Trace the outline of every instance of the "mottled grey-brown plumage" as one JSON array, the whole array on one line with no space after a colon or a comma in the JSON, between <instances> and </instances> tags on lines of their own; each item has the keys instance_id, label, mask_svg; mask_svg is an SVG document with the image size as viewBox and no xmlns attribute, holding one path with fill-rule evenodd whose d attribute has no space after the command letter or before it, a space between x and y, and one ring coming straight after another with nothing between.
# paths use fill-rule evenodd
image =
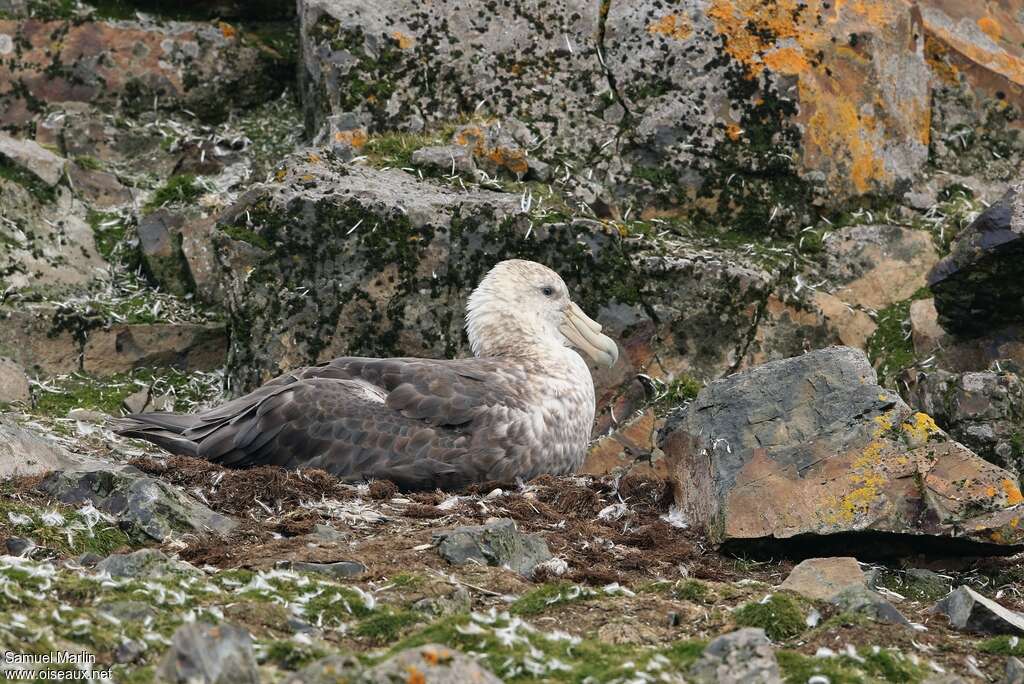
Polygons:
<instances>
[{"instance_id":1,"label":"mottled grey-brown plumage","mask_svg":"<svg viewBox=\"0 0 1024 684\"><path fill-rule=\"evenodd\" d=\"M234 468L265 464L294 468L322 468L346 480L389 479L405 489L456 488L485 480L513 481L546 473L572 473L582 463L594 416L594 389L587 365L567 344L572 343L605 364L614 363L617 353L614 343L572 303L562 280L547 268L531 262L512 260L496 265L469 299L466 324L476 358L455 360L342 358L282 375L249 394L193 416L162 413L137 414L116 421L115 428L120 434L148 439L171 452L203 458Z\"/></svg>"}]
</instances>

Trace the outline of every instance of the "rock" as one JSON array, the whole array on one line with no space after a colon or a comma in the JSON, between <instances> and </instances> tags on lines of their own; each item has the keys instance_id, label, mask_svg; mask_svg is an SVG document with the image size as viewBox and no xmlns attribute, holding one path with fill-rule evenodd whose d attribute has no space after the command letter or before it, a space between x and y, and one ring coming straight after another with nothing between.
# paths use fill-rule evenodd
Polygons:
<instances>
[{"instance_id":1,"label":"rock","mask_svg":"<svg viewBox=\"0 0 1024 684\"><path fill-rule=\"evenodd\" d=\"M184 223L180 231L181 253L186 263L188 280L194 287L194 295L204 302L223 306L225 296L218 272L220 268L215 255L215 249L211 239L211 234L215 221L211 218L198 218Z\"/></svg>"},{"instance_id":2,"label":"rock","mask_svg":"<svg viewBox=\"0 0 1024 684\"><path fill-rule=\"evenodd\" d=\"M224 325L209 323L157 323L151 324L117 325L91 331L88 335L82 351L82 371L100 376L112 375L143 367L172 367L184 371L217 369L223 366L226 352L227 340Z\"/></svg>"},{"instance_id":3,"label":"rock","mask_svg":"<svg viewBox=\"0 0 1024 684\"><path fill-rule=\"evenodd\" d=\"M802 561L795 567L779 587L791 591L815 600L829 600L837 594L847 589L865 586L865 575L854 557L834 557L832 558L815 558Z\"/></svg>"},{"instance_id":4,"label":"rock","mask_svg":"<svg viewBox=\"0 0 1024 684\"><path fill-rule=\"evenodd\" d=\"M698 684L781 684L782 680L780 669L770 642L764 631L758 628L745 628L714 638L705 649L701 657L689 670L689 680Z\"/></svg>"},{"instance_id":5,"label":"rock","mask_svg":"<svg viewBox=\"0 0 1024 684\"><path fill-rule=\"evenodd\" d=\"M325 542L329 543L338 542L347 542L350 538L349 534L339 530L330 525L319 523L314 526L313 532L309 536L320 542Z\"/></svg>"},{"instance_id":6,"label":"rock","mask_svg":"<svg viewBox=\"0 0 1024 684\"><path fill-rule=\"evenodd\" d=\"M829 597L829 601L843 611L866 615L875 621L887 624L910 625L909 621L888 601L880 594L863 586L850 586Z\"/></svg>"},{"instance_id":7,"label":"rock","mask_svg":"<svg viewBox=\"0 0 1024 684\"><path fill-rule=\"evenodd\" d=\"M484 668L473 658L445 646L434 644L427 644L400 652L366 671L364 677L366 681L383 684L404 684L409 681L420 682L427 684L463 684L469 682L481 684L501 684L502 680Z\"/></svg>"},{"instance_id":8,"label":"rock","mask_svg":"<svg viewBox=\"0 0 1024 684\"><path fill-rule=\"evenodd\" d=\"M100 604L98 608L101 612L123 621L143 623L156 617L157 611L147 602L135 600L116 600Z\"/></svg>"},{"instance_id":9,"label":"rock","mask_svg":"<svg viewBox=\"0 0 1024 684\"><path fill-rule=\"evenodd\" d=\"M29 402L31 398L29 379L21 367L10 359L0 357L0 404L20 402L25 403Z\"/></svg>"},{"instance_id":10,"label":"rock","mask_svg":"<svg viewBox=\"0 0 1024 684\"><path fill-rule=\"evenodd\" d=\"M189 282L181 242L182 227L185 222L185 217L166 209L157 209L140 220L137 227L137 232L139 239L139 249L148 275L153 284L173 294L182 296L192 289L192 283Z\"/></svg>"},{"instance_id":11,"label":"rock","mask_svg":"<svg viewBox=\"0 0 1024 684\"><path fill-rule=\"evenodd\" d=\"M427 147L416 150L411 154L411 161L414 166L426 168L445 175L465 174L474 177L476 169L472 152L464 146L457 145Z\"/></svg>"},{"instance_id":12,"label":"rock","mask_svg":"<svg viewBox=\"0 0 1024 684\"><path fill-rule=\"evenodd\" d=\"M896 394L878 386L873 369L862 351L836 346L750 369L706 385L685 413L670 420L659 441L675 483L675 503L693 526L706 530L712 541L751 545L806 541L819 549L829 549L830 535L863 531L904 534L905 545L926 544L929 538L944 538L941 547L949 551L958 544L981 544L995 552L1012 552L1024 539L1012 522L1023 499L1012 474L986 462L942 432L926 414L912 412ZM894 534L885 546L872 541L858 548L855 536L845 535L830 541L837 548L872 554L906 552Z\"/></svg>"},{"instance_id":13,"label":"rock","mask_svg":"<svg viewBox=\"0 0 1024 684\"><path fill-rule=\"evenodd\" d=\"M225 623L215 626L203 623L184 624L176 630L171 639L171 646L161 661L156 671L155 681L182 684L199 681L211 684L258 684L260 677L253 650L251 635L244 628Z\"/></svg>"},{"instance_id":14,"label":"rock","mask_svg":"<svg viewBox=\"0 0 1024 684\"><path fill-rule=\"evenodd\" d=\"M105 209L115 208L131 203L133 199L132 192L122 184L115 175L98 169L84 168L77 163L72 163L67 166L70 183L76 195L85 200L93 207Z\"/></svg>"},{"instance_id":15,"label":"rock","mask_svg":"<svg viewBox=\"0 0 1024 684\"><path fill-rule=\"evenodd\" d=\"M347 684L360 681L359 677L363 671L361 663L353 656L332 655L317 660L291 676L286 680L287 684Z\"/></svg>"},{"instance_id":16,"label":"rock","mask_svg":"<svg viewBox=\"0 0 1024 684\"><path fill-rule=\"evenodd\" d=\"M976 336L1005 325L1024 324L1024 212L1024 185L1018 184L984 212L956 237L947 256L934 267L928 276L928 284L934 294L939 323L948 331L962 336Z\"/></svg>"},{"instance_id":17,"label":"rock","mask_svg":"<svg viewBox=\"0 0 1024 684\"><path fill-rule=\"evenodd\" d=\"M112 554L97 564L97 571L104 572L116 578L124 578L153 577L171 574L179 574L198 573L197 569L188 563L168 558L164 553L154 549L141 549L128 554Z\"/></svg>"},{"instance_id":18,"label":"rock","mask_svg":"<svg viewBox=\"0 0 1024 684\"><path fill-rule=\"evenodd\" d=\"M1024 635L1024 615L1005 608L994 601L985 597L966 586L961 586L952 592L934 606L933 611L948 616L952 628L975 633Z\"/></svg>"},{"instance_id":19,"label":"rock","mask_svg":"<svg viewBox=\"0 0 1024 684\"><path fill-rule=\"evenodd\" d=\"M78 564L84 567L94 567L103 560L103 557L93 552L86 552L79 556L77 560Z\"/></svg>"},{"instance_id":20,"label":"rock","mask_svg":"<svg viewBox=\"0 0 1024 684\"><path fill-rule=\"evenodd\" d=\"M624 472L657 476L663 478L667 475L664 459L653 460L655 435L663 424L663 420L657 417L653 409L649 409L622 425L619 429L609 435L598 438L590 447L585 460L579 472L583 474L603 475Z\"/></svg>"},{"instance_id":21,"label":"rock","mask_svg":"<svg viewBox=\"0 0 1024 684\"><path fill-rule=\"evenodd\" d=\"M463 587L458 587L449 594L435 597L426 597L415 602L412 607L415 610L438 616L453 615L470 611L472 607L472 595Z\"/></svg>"},{"instance_id":22,"label":"rock","mask_svg":"<svg viewBox=\"0 0 1024 684\"><path fill-rule=\"evenodd\" d=\"M938 262L938 254L928 231L907 229L889 225L859 225L843 228L832 233L825 245L825 261L824 272L835 289L832 293L846 304L864 309L880 311L891 304L908 299L926 285L928 271Z\"/></svg>"},{"instance_id":23,"label":"rock","mask_svg":"<svg viewBox=\"0 0 1024 684\"><path fill-rule=\"evenodd\" d=\"M31 20L0 20L0 35L9 36L19 47L17 54L5 58L0 68L0 127L28 127L40 103L84 102L103 107L115 107L128 114L154 108L154 104L165 110L187 109L206 121L222 121L230 106L245 107L275 98L286 80L280 77L287 66L273 52L245 38L241 32L226 24L141 21L47 21ZM61 35L59 43L52 40L55 35Z\"/></svg>"},{"instance_id":24,"label":"rock","mask_svg":"<svg viewBox=\"0 0 1024 684\"><path fill-rule=\"evenodd\" d=\"M940 347L946 334L938 322L938 313L935 307L934 298L916 300L911 303L909 316L913 346L916 357L925 357Z\"/></svg>"},{"instance_id":25,"label":"rock","mask_svg":"<svg viewBox=\"0 0 1024 684\"><path fill-rule=\"evenodd\" d=\"M90 502L98 509L114 516L121 528L138 539L163 542L176 533L188 533L204 535L209 533L226 534L238 525L236 521L213 511L172 486L158 479L148 476L130 465L115 469L96 469L77 472L65 471L53 473L40 482L38 489L66 503Z\"/></svg>"},{"instance_id":26,"label":"rock","mask_svg":"<svg viewBox=\"0 0 1024 684\"><path fill-rule=\"evenodd\" d=\"M1021 427L1024 423L1024 383L1019 374L1009 369L1017 367L1012 361L995 362L987 371L955 373L938 368L908 369L902 374L900 384L905 398L911 406L933 416L938 424L956 439L969 447L987 460L1020 476L1024 474L1024 434Z\"/></svg>"},{"instance_id":27,"label":"rock","mask_svg":"<svg viewBox=\"0 0 1024 684\"><path fill-rule=\"evenodd\" d=\"M1007 659L1003 684L1024 684L1024 661L1012 656Z\"/></svg>"},{"instance_id":28,"label":"rock","mask_svg":"<svg viewBox=\"0 0 1024 684\"><path fill-rule=\"evenodd\" d=\"M125 410L129 413L139 413L145 411L173 411L175 404L174 396L166 395L153 395L150 389L143 389L130 395L123 400L122 404Z\"/></svg>"},{"instance_id":29,"label":"rock","mask_svg":"<svg viewBox=\"0 0 1024 684\"><path fill-rule=\"evenodd\" d=\"M32 429L18 425L11 420L0 415L0 480L37 475L56 470L73 470L77 468L90 468L98 466L99 462L87 457L69 452L53 440L46 438Z\"/></svg>"},{"instance_id":30,"label":"rock","mask_svg":"<svg viewBox=\"0 0 1024 684\"><path fill-rule=\"evenodd\" d=\"M24 139L17 139L0 132L0 163L5 162L14 166L30 174L48 186L55 186L60 181L64 174L66 160L41 146L32 140Z\"/></svg>"},{"instance_id":31,"label":"rock","mask_svg":"<svg viewBox=\"0 0 1024 684\"><path fill-rule=\"evenodd\" d=\"M6 540L5 545L8 554L19 557L24 556L28 556L36 545L29 539L24 539L16 537L11 537Z\"/></svg>"},{"instance_id":32,"label":"rock","mask_svg":"<svg viewBox=\"0 0 1024 684\"><path fill-rule=\"evenodd\" d=\"M435 532L433 538L441 557L453 564L460 565L470 562L505 567L528 577L532 574L534 567L553 557L544 539L537 535L520 533L512 519L501 519L484 525L460 527L450 530Z\"/></svg>"},{"instance_id":33,"label":"rock","mask_svg":"<svg viewBox=\"0 0 1024 684\"><path fill-rule=\"evenodd\" d=\"M367 572L367 567L361 563L354 561L341 561L329 563L299 562L289 562L290 569L299 572L306 572L326 575L335 579L349 579L357 577Z\"/></svg>"},{"instance_id":34,"label":"rock","mask_svg":"<svg viewBox=\"0 0 1024 684\"><path fill-rule=\"evenodd\" d=\"M452 140L455 145L463 147L470 152L478 167L491 177L503 174L521 180L530 172L530 168L527 149L536 146L534 135L526 125L514 119L507 119L502 121L494 121L482 124L474 123L465 125L456 130Z\"/></svg>"},{"instance_id":35,"label":"rock","mask_svg":"<svg viewBox=\"0 0 1024 684\"><path fill-rule=\"evenodd\" d=\"M929 77L918 18L900 0L884 0L874 12L866 12L843 5L802 6L792 13L763 13L755 3L696 0L671 12L654 0L608 6L605 13L591 3L568 0L536 6L488 5L470 25L461 20L462 5L449 0L416 12L399 0L371 6L350 0L303 0L299 8L304 108L316 131L329 116L351 111L368 118L370 131L398 130L419 131L477 113L527 122L546 159L575 159L624 206L629 202L755 231L792 230L806 223L812 203L838 202L855 195L894 189L910 180L928 158ZM516 152L511 161L526 174L533 170ZM728 183L734 169L742 169L742 183ZM437 76L428 83L420 76L424 67ZM863 36L850 49L849 35Z\"/></svg>"},{"instance_id":36,"label":"rock","mask_svg":"<svg viewBox=\"0 0 1024 684\"><path fill-rule=\"evenodd\" d=\"M124 664L133 662L140 658L147 650L147 645L143 642L130 639L124 639L114 650L114 658L116 662Z\"/></svg>"}]
</instances>

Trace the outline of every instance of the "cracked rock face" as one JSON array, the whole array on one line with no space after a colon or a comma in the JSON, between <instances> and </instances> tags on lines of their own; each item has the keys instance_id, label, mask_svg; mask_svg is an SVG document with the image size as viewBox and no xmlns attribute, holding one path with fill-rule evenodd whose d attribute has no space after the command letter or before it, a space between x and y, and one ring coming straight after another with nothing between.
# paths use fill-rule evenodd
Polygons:
<instances>
[{"instance_id":1,"label":"cracked rock face","mask_svg":"<svg viewBox=\"0 0 1024 684\"><path fill-rule=\"evenodd\" d=\"M248 106L273 98L280 91L279 66L270 50L244 44L237 30L226 24L219 25L175 22L157 23L130 21L44 21L28 19L20 20L0 20L0 49L9 44L0 64L0 128L28 126L45 104L72 101L106 105L118 103L127 112L153 108L155 104L165 109L188 109L208 120L223 120L229 105Z\"/></svg>"},{"instance_id":2,"label":"cracked rock face","mask_svg":"<svg viewBox=\"0 0 1024 684\"><path fill-rule=\"evenodd\" d=\"M595 4L564 0L543 4L492 5L470 14L457 2L433 3L428 10L403 0L370 5L349 0L306 0L300 4L304 99L311 133L330 116L352 111L369 119L371 131L394 129L416 131L475 112L517 118L530 126L544 147L540 154L583 162L624 207L636 200L703 219L724 219L750 231L788 231L807 220L811 206L876 191L888 191L913 177L927 158L929 127L929 80L918 19L898 0L875 0L870 6L790 1L770 10L751 0L691 0L670 9L657 2Z\"/></svg>"},{"instance_id":3,"label":"cracked rock face","mask_svg":"<svg viewBox=\"0 0 1024 684\"><path fill-rule=\"evenodd\" d=\"M690 521L718 542L785 540L827 543L831 534L850 542L849 533L895 533L907 536L911 545L929 537L957 538L995 550L1005 544L1011 552L1024 538L1016 525L1024 501L1013 474L988 463L943 433L926 413L913 413L895 393L881 388L863 352L849 348L834 347L750 369L706 386L683 415L668 424L660 442L676 482L676 502ZM889 552L900 546L895 536ZM879 553L868 544L865 554Z\"/></svg>"}]
</instances>

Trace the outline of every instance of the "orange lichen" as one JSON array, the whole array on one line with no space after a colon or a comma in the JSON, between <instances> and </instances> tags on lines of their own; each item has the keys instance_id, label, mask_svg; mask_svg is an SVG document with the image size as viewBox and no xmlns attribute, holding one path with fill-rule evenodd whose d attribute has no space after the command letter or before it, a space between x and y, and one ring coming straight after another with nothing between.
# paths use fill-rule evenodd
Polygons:
<instances>
[{"instance_id":1,"label":"orange lichen","mask_svg":"<svg viewBox=\"0 0 1024 684\"><path fill-rule=\"evenodd\" d=\"M743 129L738 125L734 123L728 123L725 131L730 140L734 141L738 141L743 133Z\"/></svg>"},{"instance_id":2,"label":"orange lichen","mask_svg":"<svg viewBox=\"0 0 1024 684\"><path fill-rule=\"evenodd\" d=\"M426 684L426 675L420 670L413 666L408 666L406 669L407 675L406 680L406 684Z\"/></svg>"},{"instance_id":3,"label":"orange lichen","mask_svg":"<svg viewBox=\"0 0 1024 684\"><path fill-rule=\"evenodd\" d=\"M391 35L397 43L400 49L411 49L415 44L415 38L412 36L396 30Z\"/></svg>"},{"instance_id":4,"label":"orange lichen","mask_svg":"<svg viewBox=\"0 0 1024 684\"><path fill-rule=\"evenodd\" d=\"M234 27L229 24L225 22L219 22L218 27L224 37L229 39L233 38L237 35L237 31Z\"/></svg>"},{"instance_id":5,"label":"orange lichen","mask_svg":"<svg viewBox=\"0 0 1024 684\"><path fill-rule=\"evenodd\" d=\"M790 47L784 47L766 53L763 58L763 62L766 67L777 72L789 75L795 75L805 71L811 66L800 50Z\"/></svg>"},{"instance_id":6,"label":"orange lichen","mask_svg":"<svg viewBox=\"0 0 1024 684\"><path fill-rule=\"evenodd\" d=\"M333 137L336 142L348 144L355 148L360 148L364 146L368 139L368 135L364 129L359 129L340 131L335 132Z\"/></svg>"},{"instance_id":7,"label":"orange lichen","mask_svg":"<svg viewBox=\"0 0 1024 684\"><path fill-rule=\"evenodd\" d=\"M504 146L498 146L487 151L486 156L494 163L500 167L506 168L510 171L520 176L524 175L528 170L528 164L525 151L519 148L511 148Z\"/></svg>"},{"instance_id":8,"label":"orange lichen","mask_svg":"<svg viewBox=\"0 0 1024 684\"><path fill-rule=\"evenodd\" d=\"M994 41L999 41L1002 37L1002 27L992 18L988 16L978 18L977 24L980 29Z\"/></svg>"},{"instance_id":9,"label":"orange lichen","mask_svg":"<svg viewBox=\"0 0 1024 684\"><path fill-rule=\"evenodd\" d=\"M1002 479L1001 485L1007 499L1007 505L1011 506L1024 503L1024 497L1018 487L1009 479Z\"/></svg>"},{"instance_id":10,"label":"orange lichen","mask_svg":"<svg viewBox=\"0 0 1024 684\"><path fill-rule=\"evenodd\" d=\"M660 34L678 40L684 40L688 38L692 35L693 31L692 27L686 17L676 14L668 14L648 26L648 32L654 34Z\"/></svg>"},{"instance_id":11,"label":"orange lichen","mask_svg":"<svg viewBox=\"0 0 1024 684\"><path fill-rule=\"evenodd\" d=\"M310 163L319 163L322 161L320 156L314 152L309 152L307 158Z\"/></svg>"}]
</instances>

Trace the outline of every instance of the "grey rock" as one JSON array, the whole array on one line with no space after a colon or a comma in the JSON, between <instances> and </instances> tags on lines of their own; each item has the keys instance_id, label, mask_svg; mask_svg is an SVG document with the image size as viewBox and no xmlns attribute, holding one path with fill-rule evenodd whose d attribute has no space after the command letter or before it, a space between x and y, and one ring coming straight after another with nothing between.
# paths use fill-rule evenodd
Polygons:
<instances>
[{"instance_id":1,"label":"grey rock","mask_svg":"<svg viewBox=\"0 0 1024 684\"><path fill-rule=\"evenodd\" d=\"M23 369L19 365L7 358L0 358L0 404L19 402L29 402L31 395L29 380Z\"/></svg>"},{"instance_id":2,"label":"grey rock","mask_svg":"<svg viewBox=\"0 0 1024 684\"><path fill-rule=\"evenodd\" d=\"M705 649L701 657L689 670L690 680L698 684L779 684L783 681L773 648L763 629L755 628L744 628L734 632L720 636L712 640Z\"/></svg>"},{"instance_id":3,"label":"grey rock","mask_svg":"<svg viewBox=\"0 0 1024 684\"><path fill-rule=\"evenodd\" d=\"M122 405L129 413L137 413L145 411L153 412L156 411L173 411L174 407L174 398L168 395L153 395L150 389L143 389L130 395L123 400Z\"/></svg>"},{"instance_id":4,"label":"grey rock","mask_svg":"<svg viewBox=\"0 0 1024 684\"><path fill-rule=\"evenodd\" d=\"M1016 657L1011 656L1007 658L1004 677L1003 684L1024 684L1024 661Z\"/></svg>"},{"instance_id":5,"label":"grey rock","mask_svg":"<svg viewBox=\"0 0 1024 684\"><path fill-rule=\"evenodd\" d=\"M471 152L466 146L454 145L422 147L411 154L411 161L414 166L426 168L447 175L464 174L472 177L477 169Z\"/></svg>"},{"instance_id":6,"label":"grey rock","mask_svg":"<svg viewBox=\"0 0 1024 684\"><path fill-rule=\"evenodd\" d=\"M33 140L27 139L16 139L6 134L0 133L0 158L33 175L48 186L55 186L60 181L64 174L66 160L44 148Z\"/></svg>"},{"instance_id":7,"label":"grey rock","mask_svg":"<svg viewBox=\"0 0 1024 684\"><path fill-rule=\"evenodd\" d=\"M114 516L122 528L139 540L153 540L161 542L176 533L211 534L225 534L237 526L237 521L217 513L170 485L129 466L114 470L107 469L57 472L49 475L38 485L38 489L66 503L90 502L98 509Z\"/></svg>"},{"instance_id":8,"label":"grey rock","mask_svg":"<svg viewBox=\"0 0 1024 684\"><path fill-rule=\"evenodd\" d=\"M461 527L434 533L433 538L441 557L453 564L458 565L473 562L489 565L506 567L525 576L530 576L536 566L553 557L544 539L537 535L520 533L512 519L501 519L485 525Z\"/></svg>"},{"instance_id":9,"label":"grey rock","mask_svg":"<svg viewBox=\"0 0 1024 684\"><path fill-rule=\"evenodd\" d=\"M116 662L124 664L133 662L139 659L146 651L147 647L144 642L131 639L126 639L115 647L114 652L114 658Z\"/></svg>"},{"instance_id":10,"label":"grey rock","mask_svg":"<svg viewBox=\"0 0 1024 684\"><path fill-rule=\"evenodd\" d=\"M344 542L350 540L350 535L330 525L319 523L314 526L313 532L309 535L321 542L331 543L338 542Z\"/></svg>"},{"instance_id":11,"label":"grey rock","mask_svg":"<svg viewBox=\"0 0 1024 684\"><path fill-rule=\"evenodd\" d=\"M928 284L934 295L940 324L948 331L967 336L982 334L1005 325L1024 323L1024 184L1017 184L957 236L950 248L950 253L935 266L928 277Z\"/></svg>"},{"instance_id":12,"label":"grey rock","mask_svg":"<svg viewBox=\"0 0 1024 684\"><path fill-rule=\"evenodd\" d=\"M367 567L360 562L352 561L341 561L329 563L299 562L288 562L290 569L299 572L307 572L326 575L336 579L349 579L357 577L367 572Z\"/></svg>"},{"instance_id":13,"label":"grey rock","mask_svg":"<svg viewBox=\"0 0 1024 684\"><path fill-rule=\"evenodd\" d=\"M173 684L184 684L198 681L207 684L258 684L260 679L249 632L243 628L226 623L215 626L203 623L191 623L179 627L172 636L170 648L161 661L156 671L155 681Z\"/></svg>"},{"instance_id":14,"label":"grey rock","mask_svg":"<svg viewBox=\"0 0 1024 684\"><path fill-rule=\"evenodd\" d=\"M363 680L377 684L404 684L410 680L410 672L420 672L423 676L423 681L433 684L463 684L469 682L480 684L501 684L502 680L483 667L473 658L445 646L434 644L427 644L400 652L365 672Z\"/></svg>"},{"instance_id":15,"label":"grey rock","mask_svg":"<svg viewBox=\"0 0 1024 684\"><path fill-rule=\"evenodd\" d=\"M988 461L1005 468L1020 477L1024 474L1024 448L1018 444L1022 434L1021 427L1024 423L1024 383L1011 360L993 362L987 370L955 372L941 368L909 369L902 374L900 386L904 397L911 406L930 415L956 439L971 448Z\"/></svg>"},{"instance_id":16,"label":"grey rock","mask_svg":"<svg viewBox=\"0 0 1024 684\"><path fill-rule=\"evenodd\" d=\"M90 458L69 452L58 444L32 429L18 425L8 418L0 416L0 480L23 476L36 475L57 470L70 470L97 467L101 463Z\"/></svg>"},{"instance_id":17,"label":"grey rock","mask_svg":"<svg viewBox=\"0 0 1024 684\"><path fill-rule=\"evenodd\" d=\"M95 566L104 559L104 557L93 552L86 552L79 556L77 560L78 564L84 567L93 567Z\"/></svg>"},{"instance_id":18,"label":"grey rock","mask_svg":"<svg viewBox=\"0 0 1024 684\"><path fill-rule=\"evenodd\" d=\"M116 578L130 578L153 577L171 574L190 574L199 572L195 567L187 563L169 558L160 551L153 549L140 549L128 554L112 554L98 563L95 568L99 572L104 572Z\"/></svg>"},{"instance_id":19,"label":"grey rock","mask_svg":"<svg viewBox=\"0 0 1024 684\"><path fill-rule=\"evenodd\" d=\"M437 616L450 615L467 612L472 608L472 597L466 588L460 587L445 596L429 597L418 600L413 605L413 609Z\"/></svg>"},{"instance_id":20,"label":"grey rock","mask_svg":"<svg viewBox=\"0 0 1024 684\"><path fill-rule=\"evenodd\" d=\"M676 482L676 503L690 523L706 530L715 541L779 544L797 535L814 535L819 550L873 555L906 551L873 543L854 548L856 537L841 537L829 548L829 535L864 531L906 533L918 542L925 536L989 545L999 538L1012 551L1023 537L1014 526L1012 507L1020 501L1011 473L990 464L944 434L926 414L914 414L897 394L878 386L875 373L862 350L833 347L745 370L707 385L684 413L668 420L659 442Z\"/></svg>"},{"instance_id":21,"label":"grey rock","mask_svg":"<svg viewBox=\"0 0 1024 684\"><path fill-rule=\"evenodd\" d=\"M1008 609L965 586L961 586L940 601L934 606L933 611L947 616L952 627L956 629L975 633L1024 635L1024 615Z\"/></svg>"},{"instance_id":22,"label":"grey rock","mask_svg":"<svg viewBox=\"0 0 1024 684\"><path fill-rule=\"evenodd\" d=\"M191 289L181 244L181 235L186 219L183 215L167 209L157 209L140 220L137 227L137 232L139 239L139 248L147 273L154 284L174 294L184 295Z\"/></svg>"},{"instance_id":23,"label":"grey rock","mask_svg":"<svg viewBox=\"0 0 1024 684\"><path fill-rule=\"evenodd\" d=\"M292 675L286 680L287 684L352 684L363 681L360 677L363 671L361 663L353 656L332 655L320 659L306 666L298 672Z\"/></svg>"},{"instance_id":24,"label":"grey rock","mask_svg":"<svg viewBox=\"0 0 1024 684\"><path fill-rule=\"evenodd\" d=\"M8 554L15 556L26 556L30 554L32 550L36 546L32 540L15 537L11 537L6 540L5 545Z\"/></svg>"},{"instance_id":25,"label":"grey rock","mask_svg":"<svg viewBox=\"0 0 1024 684\"><path fill-rule=\"evenodd\" d=\"M909 621L888 601L880 594L865 587L849 587L830 598L830 602L844 611L866 615L876 621L888 624L910 625Z\"/></svg>"}]
</instances>

